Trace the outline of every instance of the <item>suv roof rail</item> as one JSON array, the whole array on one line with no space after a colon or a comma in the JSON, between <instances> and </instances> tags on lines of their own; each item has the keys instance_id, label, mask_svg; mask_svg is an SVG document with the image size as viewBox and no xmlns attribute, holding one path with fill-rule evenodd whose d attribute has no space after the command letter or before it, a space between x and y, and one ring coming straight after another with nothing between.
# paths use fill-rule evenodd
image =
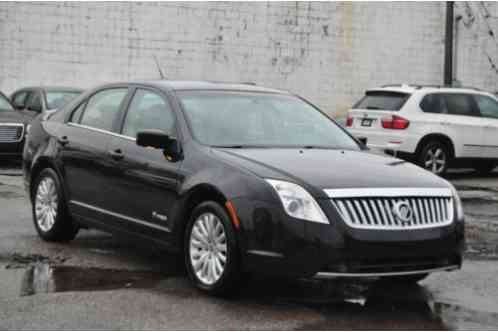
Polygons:
<instances>
[{"instance_id":1,"label":"suv roof rail","mask_svg":"<svg viewBox=\"0 0 498 332\"><path fill-rule=\"evenodd\" d=\"M412 87L417 89L426 88L455 88L466 89L470 89L478 91L483 91L480 89L475 87L469 86L459 86L447 85L427 84L415 84L405 83L401 84L398 83L394 84L387 84L380 86L383 88L391 87L395 87L400 86L398 87L405 86Z\"/></svg>"},{"instance_id":2,"label":"suv roof rail","mask_svg":"<svg viewBox=\"0 0 498 332\"><path fill-rule=\"evenodd\" d=\"M254 82L247 82L229 81L216 81L211 80L207 81L207 82L219 84L235 84L250 85L255 86L258 85Z\"/></svg>"}]
</instances>

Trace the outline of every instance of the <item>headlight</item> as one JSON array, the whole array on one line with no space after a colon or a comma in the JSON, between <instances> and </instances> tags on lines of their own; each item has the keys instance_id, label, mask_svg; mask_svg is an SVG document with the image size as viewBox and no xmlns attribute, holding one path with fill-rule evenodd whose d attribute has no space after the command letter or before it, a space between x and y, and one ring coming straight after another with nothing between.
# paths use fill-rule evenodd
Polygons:
<instances>
[{"instance_id":1,"label":"headlight","mask_svg":"<svg viewBox=\"0 0 498 332\"><path fill-rule=\"evenodd\" d=\"M276 180L266 179L266 180L276 191L280 199L287 214L295 218L297 218L315 222L328 224L329 223L327 218L318 204L312 196L302 187L296 184L288 182Z\"/></svg>"},{"instance_id":2,"label":"headlight","mask_svg":"<svg viewBox=\"0 0 498 332\"><path fill-rule=\"evenodd\" d=\"M453 185L452 188L453 196L455 204L456 216L457 220L463 220L464 216L463 208L461 200L456 189L455 189Z\"/></svg>"}]
</instances>

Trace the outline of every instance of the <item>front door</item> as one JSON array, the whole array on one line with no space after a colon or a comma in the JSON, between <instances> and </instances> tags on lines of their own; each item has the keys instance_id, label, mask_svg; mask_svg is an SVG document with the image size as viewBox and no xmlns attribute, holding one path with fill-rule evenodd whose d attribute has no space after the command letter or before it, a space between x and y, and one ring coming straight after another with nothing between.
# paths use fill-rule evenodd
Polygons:
<instances>
[{"instance_id":1,"label":"front door","mask_svg":"<svg viewBox=\"0 0 498 332\"><path fill-rule=\"evenodd\" d=\"M110 197L109 208L119 216L127 229L137 231L151 238L160 233L163 238L169 233L171 209L177 199L178 181L178 174L180 167L180 162L169 161L162 150L141 147L136 144L136 136L138 132L148 129L160 130L171 136L177 136L175 115L168 101L167 97L156 91L137 87L122 121L121 136L113 138L109 146L109 153L113 156L114 172L109 182Z\"/></svg>"}]
</instances>

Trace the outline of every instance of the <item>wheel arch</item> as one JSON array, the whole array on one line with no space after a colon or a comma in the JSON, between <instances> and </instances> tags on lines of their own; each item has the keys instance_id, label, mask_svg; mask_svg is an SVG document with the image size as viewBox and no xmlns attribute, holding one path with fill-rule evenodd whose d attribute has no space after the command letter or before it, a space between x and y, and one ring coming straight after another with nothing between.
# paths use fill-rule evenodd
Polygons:
<instances>
[{"instance_id":1,"label":"wheel arch","mask_svg":"<svg viewBox=\"0 0 498 332\"><path fill-rule=\"evenodd\" d=\"M451 138L444 134L440 133L433 133L426 135L420 139L415 152L415 154L417 158L420 154L424 146L431 141L439 141L447 146L449 150L450 156L450 158L455 158L456 153L455 148L455 146Z\"/></svg>"}]
</instances>

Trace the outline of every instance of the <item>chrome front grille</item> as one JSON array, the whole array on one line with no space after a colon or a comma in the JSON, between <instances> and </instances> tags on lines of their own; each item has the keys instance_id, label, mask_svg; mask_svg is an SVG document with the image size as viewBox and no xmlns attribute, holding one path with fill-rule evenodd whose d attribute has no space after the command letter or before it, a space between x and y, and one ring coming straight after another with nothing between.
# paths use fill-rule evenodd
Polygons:
<instances>
[{"instance_id":1,"label":"chrome front grille","mask_svg":"<svg viewBox=\"0 0 498 332\"><path fill-rule=\"evenodd\" d=\"M330 198L332 203L348 226L360 229L399 230L431 228L445 226L452 223L454 214L452 193L450 189L428 188L362 188L354 189L324 190ZM405 210L405 214L400 213L401 205Z\"/></svg>"},{"instance_id":2,"label":"chrome front grille","mask_svg":"<svg viewBox=\"0 0 498 332\"><path fill-rule=\"evenodd\" d=\"M21 124L0 124L0 143L13 143L21 141L23 137L24 126Z\"/></svg>"}]
</instances>

